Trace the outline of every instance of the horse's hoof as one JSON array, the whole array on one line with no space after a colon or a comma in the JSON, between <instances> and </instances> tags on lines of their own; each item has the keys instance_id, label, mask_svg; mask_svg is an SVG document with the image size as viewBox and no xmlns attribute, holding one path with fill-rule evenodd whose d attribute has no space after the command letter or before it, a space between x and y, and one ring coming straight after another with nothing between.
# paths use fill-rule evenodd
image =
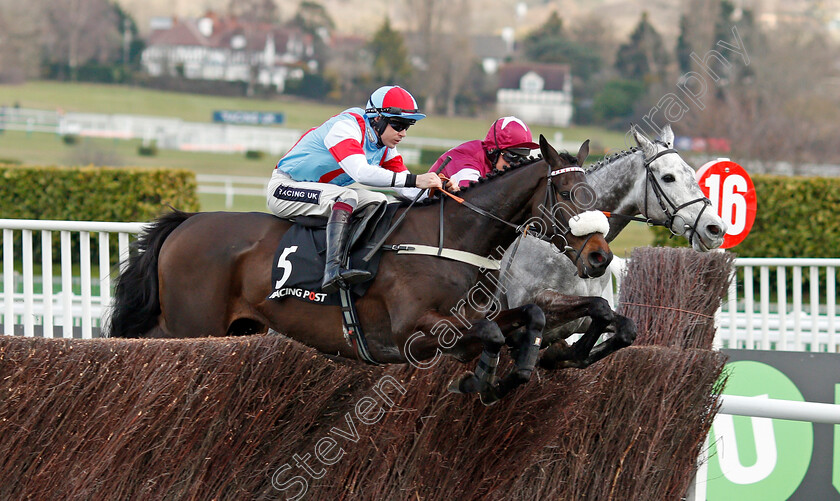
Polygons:
<instances>
[{"instance_id":1,"label":"horse's hoof","mask_svg":"<svg viewBox=\"0 0 840 501\"><path fill-rule=\"evenodd\" d=\"M476 376L471 372L467 372L457 377L450 382L447 389L451 393L455 393L459 394L470 393L469 388L464 385L469 385Z\"/></svg>"},{"instance_id":2,"label":"horse's hoof","mask_svg":"<svg viewBox=\"0 0 840 501\"><path fill-rule=\"evenodd\" d=\"M491 386L486 389L481 391L479 394L479 398L482 404L488 407L493 405L497 403L501 398L495 390L496 388L495 386Z\"/></svg>"}]
</instances>

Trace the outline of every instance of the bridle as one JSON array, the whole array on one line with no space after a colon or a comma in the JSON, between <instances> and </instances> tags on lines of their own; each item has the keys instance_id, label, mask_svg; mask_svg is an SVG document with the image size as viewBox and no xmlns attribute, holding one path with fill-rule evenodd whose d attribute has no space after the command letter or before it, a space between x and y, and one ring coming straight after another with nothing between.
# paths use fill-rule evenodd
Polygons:
<instances>
[{"instance_id":1,"label":"bridle","mask_svg":"<svg viewBox=\"0 0 840 501\"><path fill-rule=\"evenodd\" d=\"M559 169L552 171L549 165L547 177L546 195L543 206L549 209L553 216L553 209L557 201L557 188L552 181L552 178L566 173L577 172L586 173L580 166L572 166ZM566 244L564 246L563 255L570 252L574 253L573 262L576 265L581 256L583 250L595 233L590 233L584 240L580 247L576 249ZM553 232L552 237L547 239L551 244L558 235L568 244L568 240L566 237L571 230L570 224L562 232L558 226L557 220L554 216L550 217ZM560 191L559 195L563 200L571 202L572 199L570 191Z\"/></svg>"},{"instance_id":2,"label":"bridle","mask_svg":"<svg viewBox=\"0 0 840 501\"><path fill-rule=\"evenodd\" d=\"M647 223L653 225L661 225L667 227L673 236L678 234L673 229L673 223L679 211L686 207L699 202L704 204L694 221L693 225L685 224L684 229L692 231L689 243L693 244L692 240L697 234L697 228L700 219L707 208L711 206L711 201L705 196L689 201L678 206L669 198L662 188L651 169L651 164L659 158L668 154L678 154L677 150L669 147L667 143L656 139L655 143L663 146L666 148L649 158L644 158L644 167L646 171L647 182L645 188L645 198L644 207L646 212L648 207L648 195L649 191L648 186L650 186L657 199L658 204L665 214L666 218L665 223L653 223L645 213L645 218Z\"/></svg>"},{"instance_id":3,"label":"bridle","mask_svg":"<svg viewBox=\"0 0 840 501\"><path fill-rule=\"evenodd\" d=\"M565 225L567 228L561 228L556 218L550 216L552 231L551 236L546 236L538 233L530 235L552 244L557 237L561 238L567 243L563 247L562 254L573 253L573 261L576 265L586 245L595 233L590 234L578 249L569 246L567 236L571 231L571 225ZM543 206L552 211L557 199L557 188L552 181L554 177L573 172L585 172L581 167L577 166L566 167L552 171L549 164L546 177L547 181L546 192ZM528 236L529 225L517 225L502 219L488 211L477 206L449 192L442 190L442 194L454 200L458 203L481 215L502 223L512 228L518 233ZM560 191L559 196L564 200L571 201L571 191ZM443 198L441 204L441 216L443 209ZM441 175L442 181L448 180ZM441 217L441 226L444 219Z\"/></svg>"}]
</instances>

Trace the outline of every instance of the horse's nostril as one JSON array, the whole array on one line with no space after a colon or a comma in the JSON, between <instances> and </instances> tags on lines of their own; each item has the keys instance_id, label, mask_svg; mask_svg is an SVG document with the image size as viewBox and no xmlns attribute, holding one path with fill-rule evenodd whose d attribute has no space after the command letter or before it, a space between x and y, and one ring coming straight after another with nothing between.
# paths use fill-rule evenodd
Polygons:
<instances>
[{"instance_id":1,"label":"horse's nostril","mask_svg":"<svg viewBox=\"0 0 840 501\"><path fill-rule=\"evenodd\" d=\"M593 251L590 255L589 260L591 265L598 267L605 266L609 261L608 257L606 253L602 251Z\"/></svg>"},{"instance_id":2,"label":"horse's nostril","mask_svg":"<svg viewBox=\"0 0 840 501\"><path fill-rule=\"evenodd\" d=\"M721 234L722 233L722 229L717 225L707 225L707 230L710 235L717 236Z\"/></svg>"}]
</instances>

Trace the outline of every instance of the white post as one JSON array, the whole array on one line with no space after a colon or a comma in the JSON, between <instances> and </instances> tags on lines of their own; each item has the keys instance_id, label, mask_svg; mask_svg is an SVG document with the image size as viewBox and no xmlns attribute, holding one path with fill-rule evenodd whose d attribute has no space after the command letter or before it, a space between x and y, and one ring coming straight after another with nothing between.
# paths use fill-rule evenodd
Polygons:
<instances>
[{"instance_id":1,"label":"white post","mask_svg":"<svg viewBox=\"0 0 840 501\"><path fill-rule=\"evenodd\" d=\"M233 205L234 195L234 189L232 180L228 177L225 181L225 204L227 209L231 209Z\"/></svg>"},{"instance_id":2,"label":"white post","mask_svg":"<svg viewBox=\"0 0 840 501\"><path fill-rule=\"evenodd\" d=\"M744 266L744 294L746 321L746 349L755 349L753 331L753 317L755 313L754 309L753 274L753 266Z\"/></svg>"},{"instance_id":3,"label":"white post","mask_svg":"<svg viewBox=\"0 0 840 501\"><path fill-rule=\"evenodd\" d=\"M52 232L47 230L42 230L41 234L42 238L42 278L43 288L42 288L44 308L43 323L43 336L50 338L54 337L53 321L53 298L52 263Z\"/></svg>"},{"instance_id":4,"label":"white post","mask_svg":"<svg viewBox=\"0 0 840 501\"><path fill-rule=\"evenodd\" d=\"M794 351L802 351L801 324L802 302L802 297L801 266L794 266L792 271L793 275L793 304L794 326L794 336L795 342L794 347Z\"/></svg>"},{"instance_id":5,"label":"white post","mask_svg":"<svg viewBox=\"0 0 840 501\"><path fill-rule=\"evenodd\" d=\"M780 346L781 350L788 350L788 336L786 322L787 296L786 289L786 267L780 264L777 268L777 307L779 318Z\"/></svg>"},{"instance_id":6,"label":"white post","mask_svg":"<svg viewBox=\"0 0 840 501\"><path fill-rule=\"evenodd\" d=\"M729 286L728 297L728 305L729 327L730 330L729 335L730 341L729 348L734 349L739 348L738 344L737 333L737 271L733 271L733 276Z\"/></svg>"},{"instance_id":7,"label":"white post","mask_svg":"<svg viewBox=\"0 0 840 501\"><path fill-rule=\"evenodd\" d=\"M80 254L81 276L82 321L82 338L89 339L92 337L91 307L91 285L90 240L90 232L86 231L80 231Z\"/></svg>"},{"instance_id":8,"label":"white post","mask_svg":"<svg viewBox=\"0 0 840 501\"><path fill-rule=\"evenodd\" d=\"M33 245L32 230L22 230L22 247L23 269L23 285L24 311L23 316L24 332L24 336L29 337L34 337L34 325L33 304L34 300L33 259Z\"/></svg>"},{"instance_id":9,"label":"white post","mask_svg":"<svg viewBox=\"0 0 840 501\"><path fill-rule=\"evenodd\" d=\"M100 279L100 326L102 334L109 324L110 310L111 286L110 279L110 262L109 233L105 232L99 232L99 257Z\"/></svg>"},{"instance_id":10,"label":"white post","mask_svg":"<svg viewBox=\"0 0 840 501\"><path fill-rule=\"evenodd\" d=\"M812 336L811 352L820 352L819 333L819 275L819 268L816 266L810 266L810 309Z\"/></svg>"},{"instance_id":11,"label":"white post","mask_svg":"<svg viewBox=\"0 0 840 501\"><path fill-rule=\"evenodd\" d=\"M828 326L829 352L838 352L836 336L836 328L835 321L837 297L836 294L836 275L834 266L828 266L826 272L826 287Z\"/></svg>"},{"instance_id":12,"label":"white post","mask_svg":"<svg viewBox=\"0 0 840 501\"><path fill-rule=\"evenodd\" d=\"M771 348L769 334L769 271L768 266L760 266L760 300L761 322L762 337L761 338L761 346L763 350L768 350Z\"/></svg>"},{"instance_id":13,"label":"white post","mask_svg":"<svg viewBox=\"0 0 840 501\"><path fill-rule=\"evenodd\" d=\"M63 338L73 338L72 302L73 295L72 284L72 273L71 244L70 231L61 231L61 269L63 322L62 335Z\"/></svg>"},{"instance_id":14,"label":"white post","mask_svg":"<svg viewBox=\"0 0 840 501\"><path fill-rule=\"evenodd\" d=\"M3 229L4 269L4 302L5 306L4 317L4 335L14 335L14 327L15 323L14 312L14 244L14 235L12 230L8 229Z\"/></svg>"}]
</instances>

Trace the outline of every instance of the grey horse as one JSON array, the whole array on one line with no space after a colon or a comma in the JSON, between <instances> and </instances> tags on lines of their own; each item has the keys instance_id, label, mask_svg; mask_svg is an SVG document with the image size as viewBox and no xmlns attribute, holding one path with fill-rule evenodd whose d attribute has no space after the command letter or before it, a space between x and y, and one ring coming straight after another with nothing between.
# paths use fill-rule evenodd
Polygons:
<instances>
[{"instance_id":1,"label":"grey horse","mask_svg":"<svg viewBox=\"0 0 840 501\"><path fill-rule=\"evenodd\" d=\"M587 180L597 194L596 209L610 213L607 241L611 241L634 219L668 227L675 235L686 237L696 251L706 251L721 246L726 230L726 225L703 194L695 178L695 172L673 148L674 135L669 124L661 132L661 140L651 141L632 126L631 132L638 146L611 156L590 167L586 173ZM593 310L591 316L565 323L570 308L579 307L581 297L602 296L610 283L610 273L597 278L580 278L572 261L542 240L525 236L509 247L503 257L499 288L502 304L512 307L533 303L541 307L546 315L543 346L550 346L542 365L552 367L574 358L574 352L584 349L564 342L570 335L585 331L591 319L604 313L603 307ZM582 364L567 365L582 368L600 359L596 345L595 355ZM608 315L598 320L614 321L618 317L607 304Z\"/></svg>"}]
</instances>

